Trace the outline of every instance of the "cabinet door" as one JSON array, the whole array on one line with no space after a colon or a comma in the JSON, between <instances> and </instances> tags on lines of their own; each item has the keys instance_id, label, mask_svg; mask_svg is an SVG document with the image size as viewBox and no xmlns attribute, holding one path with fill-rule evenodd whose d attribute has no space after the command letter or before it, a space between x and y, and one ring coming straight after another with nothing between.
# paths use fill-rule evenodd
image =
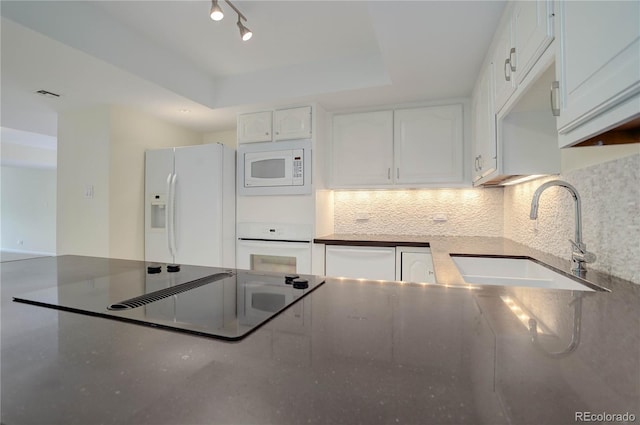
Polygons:
<instances>
[{"instance_id":1,"label":"cabinet door","mask_svg":"<svg viewBox=\"0 0 640 425\"><path fill-rule=\"evenodd\" d=\"M281 110L276 110L274 114L274 140L278 141L281 140L304 139L311 138L312 134L311 124L312 122L312 115L311 107L300 107Z\"/></svg>"},{"instance_id":2,"label":"cabinet door","mask_svg":"<svg viewBox=\"0 0 640 425\"><path fill-rule=\"evenodd\" d=\"M479 81L472 101L473 117L473 142L474 146L473 177L474 182L487 175L493 172L497 169L497 145L494 108L493 89L492 85L493 81L494 64L490 63Z\"/></svg>"},{"instance_id":3,"label":"cabinet door","mask_svg":"<svg viewBox=\"0 0 640 425\"><path fill-rule=\"evenodd\" d=\"M448 105L429 107L395 110L394 115L394 133L395 183L400 184L437 183L459 182L463 181L463 164L462 105Z\"/></svg>"},{"instance_id":4,"label":"cabinet door","mask_svg":"<svg viewBox=\"0 0 640 425\"><path fill-rule=\"evenodd\" d=\"M239 115L237 124L238 140L239 143L247 143L271 141L272 139L272 115L271 111L264 111L266 112L261 112Z\"/></svg>"},{"instance_id":5,"label":"cabinet door","mask_svg":"<svg viewBox=\"0 0 640 425\"><path fill-rule=\"evenodd\" d=\"M517 81L519 85L545 50L551 43L554 37L553 28L553 11L550 0L537 0L535 1L518 1L514 3L513 22L515 52L511 57L512 64Z\"/></svg>"},{"instance_id":6,"label":"cabinet door","mask_svg":"<svg viewBox=\"0 0 640 425\"><path fill-rule=\"evenodd\" d=\"M339 115L333 116L333 132L331 162L333 182L335 187L350 187L380 185L388 185L392 183L393 152L393 111L388 111L373 112Z\"/></svg>"},{"instance_id":7,"label":"cabinet door","mask_svg":"<svg viewBox=\"0 0 640 425\"><path fill-rule=\"evenodd\" d=\"M435 278L433 264L431 255L427 253L417 252L401 252L401 280L406 282L421 283L435 283Z\"/></svg>"},{"instance_id":8,"label":"cabinet door","mask_svg":"<svg viewBox=\"0 0 640 425\"><path fill-rule=\"evenodd\" d=\"M325 258L326 276L362 279L381 280L395 280L395 247L371 247L326 245Z\"/></svg>"},{"instance_id":9,"label":"cabinet door","mask_svg":"<svg viewBox=\"0 0 640 425\"><path fill-rule=\"evenodd\" d=\"M495 112L499 111L514 92L516 87L510 59L513 55L511 50L513 46L512 39L512 30L511 21L502 29L496 42L494 52L492 57L492 61L495 65L494 82L495 96Z\"/></svg>"},{"instance_id":10,"label":"cabinet door","mask_svg":"<svg viewBox=\"0 0 640 425\"><path fill-rule=\"evenodd\" d=\"M560 115L557 120L559 133L563 135L608 111L640 92L640 1L611 1L601 2L579 1L566 1L561 3L560 15L562 40L558 60L561 65L560 84L562 105ZM612 122L599 122L602 128L608 125L613 125L626 118L640 113L640 102L636 101L621 115L617 113ZM566 144L572 144L571 139Z\"/></svg>"}]
</instances>

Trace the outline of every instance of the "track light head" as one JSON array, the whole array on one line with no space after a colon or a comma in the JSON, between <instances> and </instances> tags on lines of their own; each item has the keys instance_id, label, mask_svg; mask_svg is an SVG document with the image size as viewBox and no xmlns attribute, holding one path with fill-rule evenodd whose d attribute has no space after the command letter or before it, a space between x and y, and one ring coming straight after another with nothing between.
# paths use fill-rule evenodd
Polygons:
<instances>
[{"instance_id":1,"label":"track light head","mask_svg":"<svg viewBox=\"0 0 640 425\"><path fill-rule=\"evenodd\" d=\"M237 24L240 31L240 34L243 41L248 41L253 36L252 31L242 24L240 15L238 15L238 19Z\"/></svg>"},{"instance_id":2,"label":"track light head","mask_svg":"<svg viewBox=\"0 0 640 425\"><path fill-rule=\"evenodd\" d=\"M219 21L223 19L224 18L224 14L221 9L218 3L218 0L212 0L212 5L211 9L210 14L211 19L215 21Z\"/></svg>"},{"instance_id":3,"label":"track light head","mask_svg":"<svg viewBox=\"0 0 640 425\"><path fill-rule=\"evenodd\" d=\"M242 24L241 19L246 21L246 17L232 4L230 0L224 0L238 15L237 25L240 31L241 38L244 41L251 39L253 34L251 30ZM224 14L221 9L219 5L219 0L212 0L212 4L210 12L210 16L212 20L216 21L220 21L224 18Z\"/></svg>"}]
</instances>

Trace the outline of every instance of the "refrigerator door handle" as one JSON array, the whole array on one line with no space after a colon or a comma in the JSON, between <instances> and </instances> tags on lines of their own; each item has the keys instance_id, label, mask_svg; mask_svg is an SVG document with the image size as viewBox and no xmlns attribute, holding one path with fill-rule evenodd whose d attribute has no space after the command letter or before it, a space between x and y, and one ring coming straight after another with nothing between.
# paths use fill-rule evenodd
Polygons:
<instances>
[{"instance_id":1,"label":"refrigerator door handle","mask_svg":"<svg viewBox=\"0 0 640 425\"><path fill-rule=\"evenodd\" d=\"M167 240L167 244L169 251L170 256L173 257L174 255L172 245L172 219L173 221L172 212L172 203L171 184L173 173L169 173L166 180L167 205L165 209L165 217Z\"/></svg>"},{"instance_id":2,"label":"refrigerator door handle","mask_svg":"<svg viewBox=\"0 0 640 425\"><path fill-rule=\"evenodd\" d=\"M171 255L175 257L177 251L176 228L176 188L177 174L173 173L171 180L171 221L170 226L171 230L170 241L170 247Z\"/></svg>"}]
</instances>

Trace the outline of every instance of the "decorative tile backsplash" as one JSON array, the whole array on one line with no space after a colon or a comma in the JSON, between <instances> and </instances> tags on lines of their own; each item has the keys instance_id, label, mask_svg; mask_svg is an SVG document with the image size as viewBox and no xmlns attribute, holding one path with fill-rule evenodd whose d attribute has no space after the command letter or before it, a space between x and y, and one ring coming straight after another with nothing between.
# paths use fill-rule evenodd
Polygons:
<instances>
[{"instance_id":1,"label":"decorative tile backsplash","mask_svg":"<svg viewBox=\"0 0 640 425\"><path fill-rule=\"evenodd\" d=\"M530 220L529 214L533 192L546 181L558 179L566 181L576 188L582 200L582 235L589 251L597 254L597 261L587 266L640 284L640 154L627 157L572 171L556 177L539 179L504 189L504 237L561 257L570 258L571 245L568 239L575 239L575 217L574 200L566 188L552 187L544 191L540 198L538 220Z\"/></svg>"},{"instance_id":2,"label":"decorative tile backsplash","mask_svg":"<svg viewBox=\"0 0 640 425\"><path fill-rule=\"evenodd\" d=\"M640 154L611 161L568 172L560 176L548 177L504 188L355 191L336 191L334 195L335 219L334 233L370 234L469 236L488 236L505 237L543 251L569 259L571 254L571 245L568 240L575 237L575 212L573 199L567 189L555 187L547 189L540 198L538 220L530 220L529 214L533 193L544 182L555 179L565 180L577 188L582 200L583 241L589 250L597 255L597 261L587 266L640 284ZM437 219L446 217L446 222Z\"/></svg>"},{"instance_id":3,"label":"decorative tile backsplash","mask_svg":"<svg viewBox=\"0 0 640 425\"><path fill-rule=\"evenodd\" d=\"M335 221L335 233L374 234L469 236L501 236L503 227L503 189L423 189L417 190L340 191L334 193ZM447 221L440 221L444 217Z\"/></svg>"}]
</instances>

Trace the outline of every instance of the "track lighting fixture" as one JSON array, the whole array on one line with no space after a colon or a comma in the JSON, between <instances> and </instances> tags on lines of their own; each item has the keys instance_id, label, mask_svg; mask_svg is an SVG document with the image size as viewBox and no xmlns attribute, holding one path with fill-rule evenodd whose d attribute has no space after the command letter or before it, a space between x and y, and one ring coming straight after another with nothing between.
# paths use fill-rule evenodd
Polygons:
<instances>
[{"instance_id":1,"label":"track lighting fixture","mask_svg":"<svg viewBox=\"0 0 640 425\"><path fill-rule=\"evenodd\" d=\"M247 27L242 24L241 19L239 14L238 17L237 25L240 31L240 34L243 41L248 41L252 36L253 35L251 31Z\"/></svg>"},{"instance_id":2,"label":"track lighting fixture","mask_svg":"<svg viewBox=\"0 0 640 425\"><path fill-rule=\"evenodd\" d=\"M241 20L247 21L246 17L228 0L224 0L237 14L238 18L237 21L237 25L240 31L240 34L243 41L251 39L252 35L252 31L243 24ZM220 21L224 18L224 14L222 10L219 5L219 0L212 0L212 4L210 12L210 16L212 20L216 21Z\"/></svg>"},{"instance_id":3,"label":"track lighting fixture","mask_svg":"<svg viewBox=\"0 0 640 425\"><path fill-rule=\"evenodd\" d=\"M212 5L211 9L210 14L211 19L215 21L219 21L223 19L224 18L224 14L218 3L218 0L212 0Z\"/></svg>"}]
</instances>

